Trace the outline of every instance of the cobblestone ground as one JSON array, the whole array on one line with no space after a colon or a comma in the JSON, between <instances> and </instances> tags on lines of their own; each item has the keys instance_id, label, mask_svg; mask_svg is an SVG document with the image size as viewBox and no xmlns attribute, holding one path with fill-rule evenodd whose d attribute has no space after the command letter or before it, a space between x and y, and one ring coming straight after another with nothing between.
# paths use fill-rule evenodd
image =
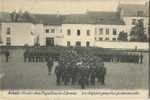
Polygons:
<instances>
[{"instance_id":1,"label":"cobblestone ground","mask_svg":"<svg viewBox=\"0 0 150 100\"><path fill-rule=\"evenodd\" d=\"M63 85L57 86L55 80L56 82L56 77L54 73L53 74L49 76L48 73L46 63L24 63L23 60L23 54L24 50L22 49L12 49L10 53L10 59L8 63L5 62L5 57L2 55L0 55L0 88L3 89L80 89L80 86L76 85L74 86L68 85L70 86L65 86ZM97 88L99 89L103 88L110 89L144 89L148 88L148 54L145 53L144 56L144 62L143 64L139 64L119 63L105 63L105 65L107 69L106 82L105 86L103 86L98 83L96 83L96 86L88 86L87 89L93 89Z\"/></svg>"}]
</instances>

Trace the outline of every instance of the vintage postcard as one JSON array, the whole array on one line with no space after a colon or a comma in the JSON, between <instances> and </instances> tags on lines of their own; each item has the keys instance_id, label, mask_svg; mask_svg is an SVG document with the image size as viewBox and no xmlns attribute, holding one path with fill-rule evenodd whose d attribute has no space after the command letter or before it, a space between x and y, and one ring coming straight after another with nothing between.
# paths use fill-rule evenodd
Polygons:
<instances>
[{"instance_id":1,"label":"vintage postcard","mask_svg":"<svg viewBox=\"0 0 150 100\"><path fill-rule=\"evenodd\" d=\"M105 99L109 100L114 99L142 100L146 100L150 97L149 94L149 10L150 0L0 0L0 100L70 100L74 99L87 100L96 100Z\"/></svg>"}]
</instances>

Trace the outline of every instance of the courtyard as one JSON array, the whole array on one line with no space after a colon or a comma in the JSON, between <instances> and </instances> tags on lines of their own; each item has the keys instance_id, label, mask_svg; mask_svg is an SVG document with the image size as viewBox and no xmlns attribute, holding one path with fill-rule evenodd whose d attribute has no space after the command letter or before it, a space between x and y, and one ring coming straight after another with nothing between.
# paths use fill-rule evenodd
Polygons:
<instances>
[{"instance_id":1,"label":"courtyard","mask_svg":"<svg viewBox=\"0 0 150 100\"><path fill-rule=\"evenodd\" d=\"M58 86L56 84L56 77L54 73L54 71L56 63L54 65L53 70L52 68L53 72L51 75L48 75L48 69L46 63L47 62L33 62L27 63L29 62L24 62L23 55L23 54L25 50L22 48L19 48L15 49L10 49L10 55L9 62L6 63L5 60L5 56L1 54L0 57L1 58L0 63L0 87L2 90L13 89L80 89L80 86L76 85L74 86L70 85L66 86L62 85ZM147 89L148 87L148 61L149 61L148 57L148 53L143 53L144 58L143 59L144 62L142 64L126 63L120 63L106 62L104 63L107 70L106 79L105 85L103 87L100 83L96 83L96 85L94 86L88 86L87 89Z\"/></svg>"}]
</instances>

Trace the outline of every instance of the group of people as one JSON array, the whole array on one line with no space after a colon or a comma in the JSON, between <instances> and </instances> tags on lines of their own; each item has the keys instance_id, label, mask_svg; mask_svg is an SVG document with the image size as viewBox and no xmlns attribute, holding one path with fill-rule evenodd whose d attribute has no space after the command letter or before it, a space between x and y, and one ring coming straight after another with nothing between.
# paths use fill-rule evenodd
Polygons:
<instances>
[{"instance_id":1,"label":"group of people","mask_svg":"<svg viewBox=\"0 0 150 100\"><path fill-rule=\"evenodd\" d=\"M113 56L109 55L110 56L105 55L101 55L101 57L102 57L104 61L109 62L116 62L129 63L142 64L143 62L143 57L142 52L139 56L139 54L125 54L111 55Z\"/></svg>"},{"instance_id":2,"label":"group of people","mask_svg":"<svg viewBox=\"0 0 150 100\"><path fill-rule=\"evenodd\" d=\"M67 85L71 84L72 85L80 85L82 89L86 88L84 87L90 85L95 85L96 82L100 82L103 86L105 84L106 68L104 67L104 63L101 58L86 53L82 53L82 54L74 50L63 50L65 51L61 53L58 62L58 64L55 69L56 79L56 84L58 85L62 84ZM51 70L53 65L53 59L50 58L47 63L48 69L49 70L49 74L51 74Z\"/></svg>"},{"instance_id":3,"label":"group of people","mask_svg":"<svg viewBox=\"0 0 150 100\"><path fill-rule=\"evenodd\" d=\"M125 62L138 64L142 64L143 62L143 57L142 52L139 56L139 54L133 54L123 55L123 57L120 57L118 58L120 62Z\"/></svg>"}]
</instances>

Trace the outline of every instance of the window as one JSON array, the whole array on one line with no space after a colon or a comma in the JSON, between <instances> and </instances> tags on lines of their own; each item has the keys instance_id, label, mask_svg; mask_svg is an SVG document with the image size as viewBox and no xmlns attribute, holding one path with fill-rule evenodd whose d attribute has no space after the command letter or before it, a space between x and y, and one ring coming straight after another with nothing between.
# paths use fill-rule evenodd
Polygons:
<instances>
[{"instance_id":1,"label":"window","mask_svg":"<svg viewBox=\"0 0 150 100\"><path fill-rule=\"evenodd\" d=\"M109 35L109 29L107 27L106 31L106 35Z\"/></svg>"},{"instance_id":2,"label":"window","mask_svg":"<svg viewBox=\"0 0 150 100\"><path fill-rule=\"evenodd\" d=\"M80 36L80 30L77 30L77 36Z\"/></svg>"},{"instance_id":3,"label":"window","mask_svg":"<svg viewBox=\"0 0 150 100\"><path fill-rule=\"evenodd\" d=\"M10 37L7 37L6 40L6 45L10 46L11 45L11 41Z\"/></svg>"},{"instance_id":4,"label":"window","mask_svg":"<svg viewBox=\"0 0 150 100\"><path fill-rule=\"evenodd\" d=\"M46 29L45 32L48 33L49 33L49 29Z\"/></svg>"},{"instance_id":5,"label":"window","mask_svg":"<svg viewBox=\"0 0 150 100\"><path fill-rule=\"evenodd\" d=\"M79 41L77 41L76 44L76 46L81 46L81 42Z\"/></svg>"},{"instance_id":6,"label":"window","mask_svg":"<svg viewBox=\"0 0 150 100\"><path fill-rule=\"evenodd\" d=\"M71 34L71 30L69 28L67 31L67 35L70 36Z\"/></svg>"},{"instance_id":7,"label":"window","mask_svg":"<svg viewBox=\"0 0 150 100\"><path fill-rule=\"evenodd\" d=\"M8 27L7 30L6 34L9 35L10 35L11 31L10 27Z\"/></svg>"},{"instance_id":8,"label":"window","mask_svg":"<svg viewBox=\"0 0 150 100\"><path fill-rule=\"evenodd\" d=\"M55 33L55 29L51 29L51 33Z\"/></svg>"},{"instance_id":9,"label":"window","mask_svg":"<svg viewBox=\"0 0 150 100\"><path fill-rule=\"evenodd\" d=\"M114 41L118 40L116 38L112 38L113 42Z\"/></svg>"},{"instance_id":10,"label":"window","mask_svg":"<svg viewBox=\"0 0 150 100\"><path fill-rule=\"evenodd\" d=\"M115 29L113 29L113 35L116 35L117 34L117 30Z\"/></svg>"},{"instance_id":11,"label":"window","mask_svg":"<svg viewBox=\"0 0 150 100\"><path fill-rule=\"evenodd\" d=\"M99 41L102 41L104 39L101 37L100 36Z\"/></svg>"},{"instance_id":12,"label":"window","mask_svg":"<svg viewBox=\"0 0 150 100\"><path fill-rule=\"evenodd\" d=\"M135 25L136 23L136 19L132 19L132 25Z\"/></svg>"},{"instance_id":13,"label":"window","mask_svg":"<svg viewBox=\"0 0 150 100\"><path fill-rule=\"evenodd\" d=\"M87 32L87 36L90 36L90 30L87 30L86 34Z\"/></svg>"},{"instance_id":14,"label":"window","mask_svg":"<svg viewBox=\"0 0 150 100\"><path fill-rule=\"evenodd\" d=\"M138 11L137 14L138 17L142 17L144 14L144 12L142 11Z\"/></svg>"},{"instance_id":15,"label":"window","mask_svg":"<svg viewBox=\"0 0 150 100\"><path fill-rule=\"evenodd\" d=\"M62 29L60 29L60 33L62 33Z\"/></svg>"},{"instance_id":16,"label":"window","mask_svg":"<svg viewBox=\"0 0 150 100\"><path fill-rule=\"evenodd\" d=\"M99 35L102 35L103 33L103 29L101 27L99 30Z\"/></svg>"},{"instance_id":17,"label":"window","mask_svg":"<svg viewBox=\"0 0 150 100\"><path fill-rule=\"evenodd\" d=\"M96 36L95 39L96 40L97 40Z\"/></svg>"},{"instance_id":18,"label":"window","mask_svg":"<svg viewBox=\"0 0 150 100\"><path fill-rule=\"evenodd\" d=\"M105 40L109 40L108 36L107 38L106 36Z\"/></svg>"},{"instance_id":19,"label":"window","mask_svg":"<svg viewBox=\"0 0 150 100\"><path fill-rule=\"evenodd\" d=\"M86 47L90 47L90 42L88 40L86 43Z\"/></svg>"},{"instance_id":20,"label":"window","mask_svg":"<svg viewBox=\"0 0 150 100\"><path fill-rule=\"evenodd\" d=\"M70 41L67 41L67 46L70 46L71 45Z\"/></svg>"}]
</instances>

